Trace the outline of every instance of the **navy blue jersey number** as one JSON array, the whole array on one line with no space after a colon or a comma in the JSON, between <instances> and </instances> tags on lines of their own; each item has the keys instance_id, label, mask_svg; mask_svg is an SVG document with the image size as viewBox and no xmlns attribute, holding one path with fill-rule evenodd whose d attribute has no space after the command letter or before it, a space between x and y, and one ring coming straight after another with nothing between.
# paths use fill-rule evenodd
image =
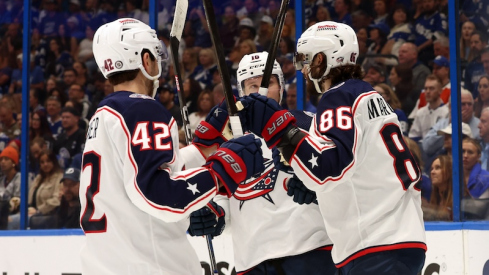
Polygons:
<instances>
[{"instance_id":1,"label":"navy blue jersey number","mask_svg":"<svg viewBox=\"0 0 489 275\"><path fill-rule=\"evenodd\" d=\"M81 226L85 233L101 233L106 232L107 226L107 222L105 214L99 219L92 219L95 211L95 206L93 200L99 191L100 184L101 160L101 156L94 152L95 151L85 152L83 158L83 171L89 166L91 166L92 172L91 170L90 183L86 192L86 206L82 215L81 220Z\"/></svg>"},{"instance_id":2,"label":"navy blue jersey number","mask_svg":"<svg viewBox=\"0 0 489 275\"><path fill-rule=\"evenodd\" d=\"M396 124L390 123L392 124L386 124L380 131L381 136L388 151L390 155L394 161L394 168L397 175L402 185L404 190L407 190L412 183L419 181L420 177L420 171L418 167L414 158L408 148L404 140L399 128Z\"/></svg>"}]
</instances>

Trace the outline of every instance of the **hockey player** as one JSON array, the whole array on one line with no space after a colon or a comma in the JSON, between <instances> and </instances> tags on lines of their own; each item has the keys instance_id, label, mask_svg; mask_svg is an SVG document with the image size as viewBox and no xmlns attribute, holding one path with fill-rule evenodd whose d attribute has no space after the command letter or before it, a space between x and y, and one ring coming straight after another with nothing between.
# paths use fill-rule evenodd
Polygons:
<instances>
[{"instance_id":1,"label":"hockey player","mask_svg":"<svg viewBox=\"0 0 489 275\"><path fill-rule=\"evenodd\" d=\"M223 187L222 192L233 194L241 181L263 171L263 161L259 140L250 135L223 144L214 155L207 157L204 167L182 171L182 156L195 154L200 149L194 146L180 151L178 144L178 130L174 119L164 107L153 99L161 69L161 61L166 49L149 26L135 19L126 18L117 20L100 27L95 34L93 49L95 59L104 76L114 85L114 93L103 99L89 124L83 157L80 190L81 212L81 226L86 236L86 243L81 252L82 273L88 275L111 274L123 274L200 275L202 271L197 255L187 239L188 217L192 212L201 208ZM204 155L209 148L202 148Z\"/></svg>"},{"instance_id":2,"label":"hockey player","mask_svg":"<svg viewBox=\"0 0 489 275\"><path fill-rule=\"evenodd\" d=\"M362 80L361 68L355 64L358 53L358 42L354 31L347 25L326 20L309 27L297 42L296 69L302 69L308 80L307 86L323 94L318 106L318 111L308 134L294 125L294 117L272 100L253 94L242 99L238 102L245 117L246 127L263 138L269 147L277 146L291 166L298 177L310 189L315 191L327 231L333 242L332 257L340 273L350 275L391 274L414 275L421 271L424 263L426 246L421 207L421 196L418 184L421 175L420 170L402 137L397 116L385 101L370 85Z\"/></svg>"},{"instance_id":3,"label":"hockey player","mask_svg":"<svg viewBox=\"0 0 489 275\"><path fill-rule=\"evenodd\" d=\"M290 167L280 164L280 153L276 148L272 150L263 145L263 156L266 160L264 173L247 181L237 189L233 196L217 196L208 207L191 214L190 235L219 235L227 223L232 236L235 262L237 274L258 275L274 274L291 275L321 275L335 274L336 270L331 257L331 242L326 232L317 204L312 203L315 199L315 193L310 191L295 177ZM268 56L267 52L247 54L240 61L237 73L238 89L241 96L257 93L261 83L263 72ZM282 71L279 64L275 60L267 96L276 102L281 102L285 85ZM313 118L301 111L297 111L303 128L308 129ZM193 142L209 145L208 141L198 137ZM217 113L222 116L225 112L225 107ZM222 125L214 124L216 129L221 129ZM288 197L287 192L295 197ZM216 117L215 113L210 115Z\"/></svg>"}]
</instances>

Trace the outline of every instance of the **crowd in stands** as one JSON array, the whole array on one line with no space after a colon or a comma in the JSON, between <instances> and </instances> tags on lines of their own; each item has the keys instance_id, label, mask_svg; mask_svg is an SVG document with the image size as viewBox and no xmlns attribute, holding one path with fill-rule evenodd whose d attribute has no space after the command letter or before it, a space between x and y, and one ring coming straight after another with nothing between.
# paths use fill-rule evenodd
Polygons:
<instances>
[{"instance_id":1,"label":"crowd in stands","mask_svg":"<svg viewBox=\"0 0 489 275\"><path fill-rule=\"evenodd\" d=\"M20 179L19 162L29 161L29 228L77 228L79 211L78 188L82 154L89 119L96 111L98 103L113 92L113 88L99 71L92 54L92 39L98 27L117 18L130 17L149 23L149 0L69 0L32 0L31 45L29 73L30 91L28 114L22 114L20 106L22 87L22 32L23 0L5 0L0 2L0 228L19 229ZM449 45L447 20L448 2L436 0L303 0L306 27L321 21L331 20L351 25L357 33L359 48L358 64L362 65L366 80L382 95L399 117L405 138L425 174L420 184L426 220L451 220L452 180L449 57ZM462 87L461 97L463 140L464 195L463 206L471 219L489 219L489 171L489 62L487 1L465 0L460 3L460 60ZM201 1L191 0L179 52L184 95L189 110L191 130L204 119L211 108L223 99L223 90ZM275 0L230 0L215 2L219 30L234 91L237 96L236 70L243 55L268 50L281 1ZM291 5L287 15L276 58L282 67L286 85L283 107L297 109L296 71L293 65L296 35L295 10ZM174 69L169 59L162 64L163 71L156 99L168 109L181 127L182 123L174 79ZM158 36L168 47L175 1L158 0ZM29 116L29 160L19 159L22 115ZM313 112L319 98L317 94L306 94L305 110Z\"/></svg>"}]
</instances>

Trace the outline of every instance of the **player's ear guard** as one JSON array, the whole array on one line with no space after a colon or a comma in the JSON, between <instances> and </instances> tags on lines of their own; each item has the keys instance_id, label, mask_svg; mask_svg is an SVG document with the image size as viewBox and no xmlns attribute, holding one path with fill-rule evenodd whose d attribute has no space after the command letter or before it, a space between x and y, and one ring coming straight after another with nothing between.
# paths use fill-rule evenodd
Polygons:
<instances>
[{"instance_id":1,"label":"player's ear guard","mask_svg":"<svg viewBox=\"0 0 489 275\"><path fill-rule=\"evenodd\" d=\"M228 196L232 196L240 183L253 176L264 171L264 161L261 148L261 141L252 135L246 135L226 142L225 141L217 151L207 158L207 162L205 165L214 176L216 176L223 185Z\"/></svg>"}]
</instances>

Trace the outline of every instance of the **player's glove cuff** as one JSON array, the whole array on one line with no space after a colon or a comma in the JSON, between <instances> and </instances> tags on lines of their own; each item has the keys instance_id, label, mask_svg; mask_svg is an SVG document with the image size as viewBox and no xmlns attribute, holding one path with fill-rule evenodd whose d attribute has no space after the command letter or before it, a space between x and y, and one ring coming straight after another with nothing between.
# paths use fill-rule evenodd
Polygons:
<instances>
[{"instance_id":1,"label":"player's glove cuff","mask_svg":"<svg viewBox=\"0 0 489 275\"><path fill-rule=\"evenodd\" d=\"M200 122L195 131L195 136L193 140L193 143L201 146L208 147L215 145L219 146L226 141L232 138L232 134L229 128L228 123L229 119L228 112L220 106L214 106L211 110L204 121Z\"/></svg>"}]
</instances>

